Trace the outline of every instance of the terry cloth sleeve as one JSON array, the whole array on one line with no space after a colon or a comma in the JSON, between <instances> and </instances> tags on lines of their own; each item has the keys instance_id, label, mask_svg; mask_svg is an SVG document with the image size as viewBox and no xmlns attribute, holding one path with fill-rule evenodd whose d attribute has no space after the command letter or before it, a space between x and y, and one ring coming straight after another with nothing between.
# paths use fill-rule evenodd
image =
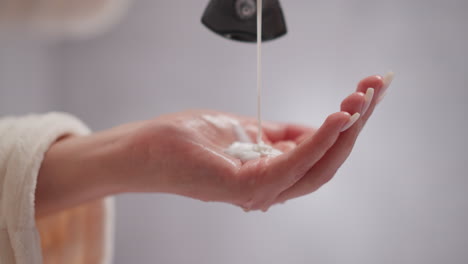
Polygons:
<instances>
[{"instance_id":1,"label":"terry cloth sleeve","mask_svg":"<svg viewBox=\"0 0 468 264\"><path fill-rule=\"evenodd\" d=\"M51 145L59 138L65 135L85 135L91 131L79 120L72 116L64 113L49 113L41 115L30 115L22 117L10 117L0 119L0 264L21 264L42 263L41 243L35 220L35 208L34 204L36 183L38 174L44 155Z\"/></svg>"}]
</instances>

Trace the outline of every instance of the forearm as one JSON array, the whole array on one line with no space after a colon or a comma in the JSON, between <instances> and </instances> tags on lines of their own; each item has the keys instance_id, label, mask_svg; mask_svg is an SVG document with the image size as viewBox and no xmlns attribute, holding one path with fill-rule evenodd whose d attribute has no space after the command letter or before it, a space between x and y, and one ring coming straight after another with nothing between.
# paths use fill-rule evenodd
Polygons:
<instances>
[{"instance_id":1,"label":"forearm","mask_svg":"<svg viewBox=\"0 0 468 264\"><path fill-rule=\"evenodd\" d=\"M125 184L119 172L120 163L118 159L121 152L122 144L118 143L123 131L107 131L84 136L70 136L64 137L55 142L46 153L38 175L35 198L36 217L40 217L46 215L81 204L85 202L100 198L120 192Z\"/></svg>"}]
</instances>

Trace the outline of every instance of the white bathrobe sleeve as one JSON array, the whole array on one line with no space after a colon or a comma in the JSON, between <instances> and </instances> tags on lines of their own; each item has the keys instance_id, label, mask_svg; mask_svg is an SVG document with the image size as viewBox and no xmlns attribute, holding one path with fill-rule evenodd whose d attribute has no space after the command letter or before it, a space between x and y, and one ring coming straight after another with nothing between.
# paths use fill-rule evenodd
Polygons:
<instances>
[{"instance_id":1,"label":"white bathrobe sleeve","mask_svg":"<svg viewBox=\"0 0 468 264\"><path fill-rule=\"evenodd\" d=\"M67 134L84 135L91 131L79 120L65 113L51 113L42 115L32 115L14 118L0 118L0 264L23 264L42 263L42 259L40 239L35 223L34 205L37 176L45 153L53 142L62 136Z\"/></svg>"}]
</instances>

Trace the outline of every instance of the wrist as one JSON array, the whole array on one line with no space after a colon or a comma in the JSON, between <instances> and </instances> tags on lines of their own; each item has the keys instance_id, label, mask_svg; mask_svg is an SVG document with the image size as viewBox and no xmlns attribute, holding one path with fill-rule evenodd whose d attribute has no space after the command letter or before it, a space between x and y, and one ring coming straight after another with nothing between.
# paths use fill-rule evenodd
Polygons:
<instances>
[{"instance_id":1,"label":"wrist","mask_svg":"<svg viewBox=\"0 0 468 264\"><path fill-rule=\"evenodd\" d=\"M128 124L109 130L113 135L118 135L119 143L112 156L114 160L113 170L116 176L116 189L120 192L170 192L170 181L164 171L168 164L167 159L164 155L164 142L165 140L164 133L166 125L160 120L151 120Z\"/></svg>"},{"instance_id":2,"label":"wrist","mask_svg":"<svg viewBox=\"0 0 468 264\"><path fill-rule=\"evenodd\" d=\"M98 162L103 176L103 184L111 194L131 192L169 192L171 184L164 171L167 161L164 156L164 151L161 146L163 146L165 141L164 132L166 127L164 122L153 120L126 124L95 134L92 140L95 144L100 146L101 151L94 156L93 160Z\"/></svg>"}]
</instances>

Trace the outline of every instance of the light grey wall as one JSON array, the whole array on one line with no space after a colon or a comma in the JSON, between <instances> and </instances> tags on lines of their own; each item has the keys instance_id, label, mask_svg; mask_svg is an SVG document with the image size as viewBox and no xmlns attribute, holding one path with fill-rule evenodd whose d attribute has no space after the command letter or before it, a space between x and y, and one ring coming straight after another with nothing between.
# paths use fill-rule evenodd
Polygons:
<instances>
[{"instance_id":1,"label":"light grey wall","mask_svg":"<svg viewBox=\"0 0 468 264\"><path fill-rule=\"evenodd\" d=\"M53 50L54 42L40 38L31 34L22 34L11 32L1 32L0 37L0 116L11 115L20 115L32 112L42 112L56 110L59 99L55 89L55 71L56 61Z\"/></svg>"},{"instance_id":2,"label":"light grey wall","mask_svg":"<svg viewBox=\"0 0 468 264\"><path fill-rule=\"evenodd\" d=\"M168 195L122 195L118 197L115 263L271 263L468 263L468 227L467 127L468 41L468 2L464 0L373 1L369 0L283 1L289 32L285 38L266 44L264 54L264 114L266 119L292 121L318 126L327 114L337 110L341 99L353 91L358 80L370 74L382 74L391 69L397 74L390 92L362 134L352 155L333 180L315 194L275 207L268 213L246 213L225 204L208 204ZM209 108L249 115L255 115L255 46L227 41L208 32L198 21L208 1L139 0L135 2L127 17L112 31L90 40L64 43L54 51L56 67L54 85L61 89L60 106L77 115L95 129L103 129L120 123L189 108ZM36 76L33 68L28 68L30 76ZM18 92L9 90L13 96Z\"/></svg>"}]
</instances>

